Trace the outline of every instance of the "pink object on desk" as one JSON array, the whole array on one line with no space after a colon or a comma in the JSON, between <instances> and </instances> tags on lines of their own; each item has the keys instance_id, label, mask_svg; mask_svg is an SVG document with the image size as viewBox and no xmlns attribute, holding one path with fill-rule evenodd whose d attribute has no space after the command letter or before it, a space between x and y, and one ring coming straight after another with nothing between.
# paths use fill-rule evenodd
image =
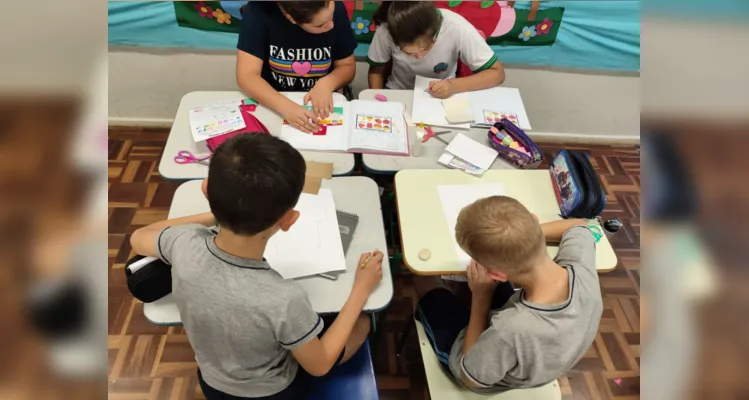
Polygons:
<instances>
[{"instance_id":1,"label":"pink object on desk","mask_svg":"<svg viewBox=\"0 0 749 400\"><path fill-rule=\"evenodd\" d=\"M388 101L388 98L384 95L380 94L376 94L374 97L376 100L384 102Z\"/></svg>"}]
</instances>

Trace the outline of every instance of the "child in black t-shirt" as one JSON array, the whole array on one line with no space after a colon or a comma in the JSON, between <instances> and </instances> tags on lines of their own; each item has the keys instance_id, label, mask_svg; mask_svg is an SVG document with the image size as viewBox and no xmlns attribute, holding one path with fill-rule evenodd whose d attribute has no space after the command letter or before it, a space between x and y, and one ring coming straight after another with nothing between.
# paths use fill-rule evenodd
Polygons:
<instances>
[{"instance_id":1,"label":"child in black t-shirt","mask_svg":"<svg viewBox=\"0 0 749 400\"><path fill-rule=\"evenodd\" d=\"M315 132L320 128L312 122L315 117L326 118L333 110L332 92L349 84L355 76L355 62L353 52L357 46L346 10L342 3L330 1L280 1L276 2L250 1L243 11L243 26L238 40L237 73L238 84L243 91L261 104L277 112L294 127L308 133ZM278 91L303 91L308 92L304 99L306 105L311 103L314 113L286 98Z\"/></svg>"}]
</instances>

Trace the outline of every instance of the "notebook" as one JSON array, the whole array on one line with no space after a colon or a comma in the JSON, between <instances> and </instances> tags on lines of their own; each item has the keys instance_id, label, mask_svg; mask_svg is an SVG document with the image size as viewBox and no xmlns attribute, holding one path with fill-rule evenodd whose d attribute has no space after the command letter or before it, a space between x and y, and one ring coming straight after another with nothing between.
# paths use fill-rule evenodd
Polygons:
<instances>
[{"instance_id":1,"label":"notebook","mask_svg":"<svg viewBox=\"0 0 749 400\"><path fill-rule=\"evenodd\" d=\"M285 279L291 279L333 271L346 271L346 264L335 206L331 190L327 188L320 188L317 195L302 193L295 209L300 212L300 216L291 228L286 232L281 231L272 236L268 243L264 256L272 267Z\"/></svg>"},{"instance_id":2,"label":"notebook","mask_svg":"<svg viewBox=\"0 0 749 400\"><path fill-rule=\"evenodd\" d=\"M240 111L241 100L234 100L209 104L202 107L191 109L189 111L189 121L191 133L194 140L197 143L219 135L244 129L246 125L245 121Z\"/></svg>"},{"instance_id":3,"label":"notebook","mask_svg":"<svg viewBox=\"0 0 749 400\"><path fill-rule=\"evenodd\" d=\"M288 142L294 147L301 150L339 151L350 152L398 155L409 156L409 147L407 127L403 114L404 107L403 103L357 100L349 102L344 98L335 96L334 101L334 113L324 120L317 119L316 123L323 128L319 132L308 134L298 130L284 121L279 137ZM302 106L305 93L293 92L283 94Z\"/></svg>"},{"instance_id":4,"label":"notebook","mask_svg":"<svg viewBox=\"0 0 749 400\"><path fill-rule=\"evenodd\" d=\"M359 219L358 215L338 210L336 211L339 227L339 229L344 253L345 255L353 239L353 235ZM330 272L318 275L322 277L333 280L337 279L340 272Z\"/></svg>"},{"instance_id":5,"label":"notebook","mask_svg":"<svg viewBox=\"0 0 749 400\"><path fill-rule=\"evenodd\" d=\"M502 184L495 183L490 184L474 184L452 185L438 185L437 190L448 226L449 232L461 269L466 269L471 259L459 246L455 237L455 229L458 215L461 209L479 199L497 195L505 195L505 190Z\"/></svg>"},{"instance_id":6,"label":"notebook","mask_svg":"<svg viewBox=\"0 0 749 400\"><path fill-rule=\"evenodd\" d=\"M453 128L451 129L468 130L470 127L470 123L463 123L451 124L447 119L446 112L441 100L432 96L427 90L430 81L434 79L416 75L413 99L413 107L412 117L414 124L423 123L432 126ZM449 97L454 101L468 101L468 93L459 93Z\"/></svg>"},{"instance_id":7,"label":"notebook","mask_svg":"<svg viewBox=\"0 0 749 400\"><path fill-rule=\"evenodd\" d=\"M445 149L444 153L438 158L438 162L449 167L462 170L473 175L481 175L490 168L499 153L493 148L484 145L459 132L448 145Z\"/></svg>"}]
</instances>

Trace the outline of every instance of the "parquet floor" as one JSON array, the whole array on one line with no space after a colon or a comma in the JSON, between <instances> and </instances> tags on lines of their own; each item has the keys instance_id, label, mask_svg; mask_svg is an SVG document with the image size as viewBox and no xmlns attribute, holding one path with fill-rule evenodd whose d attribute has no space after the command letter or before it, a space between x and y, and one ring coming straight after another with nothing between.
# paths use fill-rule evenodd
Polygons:
<instances>
[{"instance_id":1,"label":"parquet floor","mask_svg":"<svg viewBox=\"0 0 749 400\"><path fill-rule=\"evenodd\" d=\"M204 399L196 380L196 364L184 330L180 327L162 327L151 324L143 317L143 305L128 294L124 278L123 265L131 254L128 237L138 227L166 218L173 194L180 183L163 181L158 173L158 164L169 130L129 129L112 129L109 135L109 336L108 347L109 369L109 400ZM595 342L578 365L560 380L563 399L639 399L640 341L639 303L640 269L640 168L639 149L633 146L614 146L569 144L564 147L589 150L592 161L605 187L608 201L603 217L620 217L625 228L611 239L619 260L618 268L600 278L604 301L603 318ZM409 276L403 273L394 278L395 296L388 310L374 362L381 399L429 399L415 334L410 336L404 358L395 357L396 340L410 314L415 295ZM548 158L560 148L560 144L541 144Z\"/></svg>"}]
</instances>

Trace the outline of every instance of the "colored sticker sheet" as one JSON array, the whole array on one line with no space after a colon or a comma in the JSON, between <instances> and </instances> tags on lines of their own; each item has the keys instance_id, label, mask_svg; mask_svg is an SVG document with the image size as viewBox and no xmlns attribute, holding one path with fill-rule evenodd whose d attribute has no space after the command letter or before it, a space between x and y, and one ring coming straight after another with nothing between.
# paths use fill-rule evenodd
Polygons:
<instances>
[{"instance_id":1,"label":"colored sticker sheet","mask_svg":"<svg viewBox=\"0 0 749 400\"><path fill-rule=\"evenodd\" d=\"M377 116L361 114L357 114L357 123L356 127L360 130L365 130L381 132L388 133L392 133L392 121L391 117L381 116Z\"/></svg>"},{"instance_id":2,"label":"colored sticker sheet","mask_svg":"<svg viewBox=\"0 0 749 400\"><path fill-rule=\"evenodd\" d=\"M503 112L496 112L488 110L483 110L484 122L492 124L496 122L500 122L503 118L507 118L509 120L518 127L518 118L517 114L513 113Z\"/></svg>"}]
</instances>

